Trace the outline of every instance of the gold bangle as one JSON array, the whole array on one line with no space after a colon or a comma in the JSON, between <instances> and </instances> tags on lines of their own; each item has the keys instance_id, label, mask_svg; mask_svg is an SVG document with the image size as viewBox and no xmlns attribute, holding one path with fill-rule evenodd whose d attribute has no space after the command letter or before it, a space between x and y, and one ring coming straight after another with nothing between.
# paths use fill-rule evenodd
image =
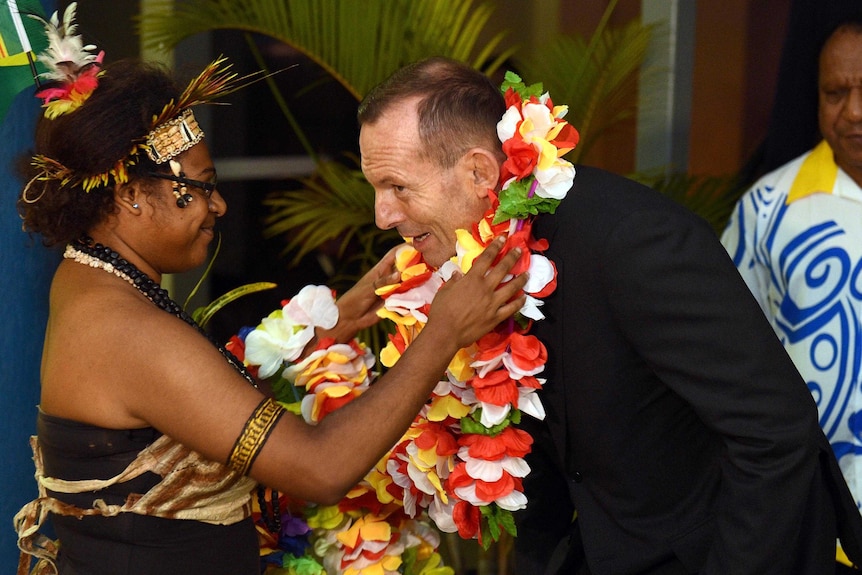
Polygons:
<instances>
[{"instance_id":1,"label":"gold bangle","mask_svg":"<svg viewBox=\"0 0 862 575\"><path fill-rule=\"evenodd\" d=\"M280 418L287 410L271 398L265 398L257 407L247 421L241 433L236 440L227 462L229 467L243 475L247 474L259 452L265 443Z\"/></svg>"}]
</instances>

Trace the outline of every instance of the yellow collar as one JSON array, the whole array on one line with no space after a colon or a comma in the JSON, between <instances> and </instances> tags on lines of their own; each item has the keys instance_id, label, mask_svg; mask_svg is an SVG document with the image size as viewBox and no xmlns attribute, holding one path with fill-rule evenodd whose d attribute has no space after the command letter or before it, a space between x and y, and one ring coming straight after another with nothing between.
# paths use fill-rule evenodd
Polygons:
<instances>
[{"instance_id":1,"label":"yellow collar","mask_svg":"<svg viewBox=\"0 0 862 575\"><path fill-rule=\"evenodd\" d=\"M804 160L793 182L786 200L786 205L815 193L832 193L837 177L838 167L834 160L833 153L826 140L822 140L809 154Z\"/></svg>"}]
</instances>

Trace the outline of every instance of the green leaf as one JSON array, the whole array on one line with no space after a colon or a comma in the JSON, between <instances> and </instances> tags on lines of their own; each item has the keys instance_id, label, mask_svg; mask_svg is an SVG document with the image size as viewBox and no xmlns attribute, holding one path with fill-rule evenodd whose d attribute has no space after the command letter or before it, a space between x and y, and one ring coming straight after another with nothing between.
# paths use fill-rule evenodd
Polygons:
<instances>
[{"instance_id":1,"label":"green leaf","mask_svg":"<svg viewBox=\"0 0 862 575\"><path fill-rule=\"evenodd\" d=\"M569 111L566 120L579 131L581 137L578 146L565 157L575 164L584 161L593 145L606 133L635 116L638 111L638 94L648 92L642 100L649 101L649 92L660 87L653 81L658 78L656 67L643 66L654 28L635 19L622 27L612 28L607 25L617 1L608 4L602 21L588 41L577 35L553 35L536 53L539 57L517 54L513 57L515 66L526 80L541 78L554 103L568 105Z\"/></svg>"},{"instance_id":2,"label":"green leaf","mask_svg":"<svg viewBox=\"0 0 862 575\"><path fill-rule=\"evenodd\" d=\"M501 92L506 93L510 88L520 95L522 100L526 100L532 97L540 97L544 92L542 83L537 83L527 87L523 82L521 77L513 72L507 71L504 77L504 81L501 85Z\"/></svg>"},{"instance_id":3,"label":"green leaf","mask_svg":"<svg viewBox=\"0 0 862 575\"><path fill-rule=\"evenodd\" d=\"M492 223L496 224L511 219L525 219L543 212L553 214L561 200L540 197L535 195L529 197L528 183L522 181L511 182L507 188L499 193L499 205Z\"/></svg>"},{"instance_id":4,"label":"green leaf","mask_svg":"<svg viewBox=\"0 0 862 575\"><path fill-rule=\"evenodd\" d=\"M237 287L221 296L206 306L196 309L191 315L201 328L204 328L216 313L232 301L249 294L274 288L278 285L270 282L257 282Z\"/></svg>"},{"instance_id":5,"label":"green leaf","mask_svg":"<svg viewBox=\"0 0 862 575\"><path fill-rule=\"evenodd\" d=\"M489 436L496 436L512 423L516 424L520 422L521 412L516 409L511 409L504 421L490 428L484 426L481 422L482 409L478 407L475 411L460 420L462 432L466 434L479 434Z\"/></svg>"}]
</instances>

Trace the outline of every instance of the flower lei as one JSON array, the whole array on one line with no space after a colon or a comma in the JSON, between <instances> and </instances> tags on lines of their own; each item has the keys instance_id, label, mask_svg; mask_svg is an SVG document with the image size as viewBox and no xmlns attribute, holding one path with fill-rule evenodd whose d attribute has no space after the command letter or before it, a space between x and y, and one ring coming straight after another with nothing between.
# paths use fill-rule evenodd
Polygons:
<instances>
[{"instance_id":1,"label":"flower lei","mask_svg":"<svg viewBox=\"0 0 862 575\"><path fill-rule=\"evenodd\" d=\"M523 457L531 450L532 437L516 427L523 412L540 419L545 413L536 392L545 381L538 377L547 362L546 348L529 330L533 321L542 320L541 301L556 288L556 266L541 253L548 243L531 237L533 215L553 212L571 187L576 170L561 157L577 145L579 135L564 119L568 107L554 105L540 83L528 87L510 71L503 85L507 110L496 128L507 157L501 168L502 191L491 195L491 208L471 230L457 230L456 256L437 271L427 265L415 248L406 244L395 253L400 282L377 290L385 305L378 313L395 324L395 333L381 353L380 363L390 368L422 330L434 295L456 269L467 273L474 259L500 234L509 236L503 253L518 246L523 252L512 273L528 272L527 301L520 313L456 354L431 397L400 441L338 505L325 507L279 498L285 509L278 538L262 529L264 558L287 574L397 574L446 575L454 572L440 563L438 531L454 533L487 547L505 532L516 535L512 512L527 506L521 481L530 471ZM277 399L312 424L361 394L373 380L373 355L362 343L338 344L322 340L304 360L293 364L313 337L314 326L333 327L337 321L337 309L328 288L310 285L252 330L244 330L227 345L264 379L273 379Z\"/></svg>"}]
</instances>

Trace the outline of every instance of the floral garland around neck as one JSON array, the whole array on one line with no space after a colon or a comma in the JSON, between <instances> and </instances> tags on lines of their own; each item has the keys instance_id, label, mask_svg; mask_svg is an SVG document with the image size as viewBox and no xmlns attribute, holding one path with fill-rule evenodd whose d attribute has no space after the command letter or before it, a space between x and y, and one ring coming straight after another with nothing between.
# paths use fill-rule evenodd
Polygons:
<instances>
[{"instance_id":1,"label":"floral garland around neck","mask_svg":"<svg viewBox=\"0 0 862 575\"><path fill-rule=\"evenodd\" d=\"M505 532L516 535L512 512L526 507L521 481L530 471L523 457L531 450L532 438L517 426L523 413L541 419L545 412L536 393L545 381L538 377L548 360L545 346L529 332L532 322L543 319L541 303L556 288L556 268L543 254L548 242L531 237L532 219L540 213L553 213L572 185L575 169L563 156L578 144L578 132L563 119L568 107L554 105L540 83L526 87L517 75L508 72L503 87L507 110L496 128L507 157L501 169L502 191L493 195L490 209L471 230L457 230L456 256L437 271L424 262L420 253L408 244L398 250L395 259L401 282L377 290L385 305L378 313L395 324L395 332L379 357L382 364L391 368L425 325L433 297L455 270L468 271L473 261L498 235L508 235L504 252L519 247L523 252L512 273L528 272L527 302L518 315L456 354L432 396L399 442L337 506L320 506L278 497L275 513L284 508L279 534L260 527L263 555L271 570L281 573L311 575L453 574L437 553L441 531L477 540L486 548ZM338 319L332 293L326 287L308 286L253 329L245 328L227 346L274 389L277 399L311 424L360 395L373 382L374 355L358 340L345 345L321 340L307 357L294 364L313 336L315 326L333 327Z\"/></svg>"}]
</instances>

